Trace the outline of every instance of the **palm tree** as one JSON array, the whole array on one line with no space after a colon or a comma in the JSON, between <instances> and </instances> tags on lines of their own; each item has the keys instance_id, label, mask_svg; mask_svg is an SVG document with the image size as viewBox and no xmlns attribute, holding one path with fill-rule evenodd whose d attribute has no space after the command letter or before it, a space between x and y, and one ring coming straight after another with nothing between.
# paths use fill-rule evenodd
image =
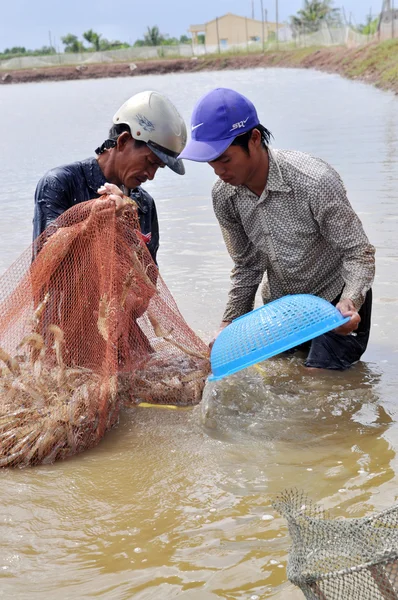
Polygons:
<instances>
[{"instance_id":1,"label":"palm tree","mask_svg":"<svg viewBox=\"0 0 398 600\"><path fill-rule=\"evenodd\" d=\"M161 45L164 40L164 36L160 33L158 26L149 27L148 25L147 30L148 30L144 37L144 42L146 46L157 46Z\"/></svg>"},{"instance_id":2,"label":"palm tree","mask_svg":"<svg viewBox=\"0 0 398 600\"><path fill-rule=\"evenodd\" d=\"M83 38L87 40L93 47L97 53L100 49L100 42L101 34L98 34L91 29L83 33Z\"/></svg>"},{"instance_id":3,"label":"palm tree","mask_svg":"<svg viewBox=\"0 0 398 600\"><path fill-rule=\"evenodd\" d=\"M332 7L333 0L305 0L303 8L298 11L296 16L291 16L291 23L292 27L295 32L306 33L315 31L319 29L323 22L330 24L336 24L340 22L340 16L339 9Z\"/></svg>"},{"instance_id":4,"label":"palm tree","mask_svg":"<svg viewBox=\"0 0 398 600\"><path fill-rule=\"evenodd\" d=\"M65 52L76 53L78 53L84 51L83 43L79 41L76 35L70 33L65 36L61 37L61 41L65 46Z\"/></svg>"}]
</instances>

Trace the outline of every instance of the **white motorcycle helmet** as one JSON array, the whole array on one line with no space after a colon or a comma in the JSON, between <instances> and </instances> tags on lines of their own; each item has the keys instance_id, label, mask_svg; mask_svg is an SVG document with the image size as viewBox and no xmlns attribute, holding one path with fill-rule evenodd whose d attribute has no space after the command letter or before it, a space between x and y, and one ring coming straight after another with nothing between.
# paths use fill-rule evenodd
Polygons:
<instances>
[{"instance_id":1,"label":"white motorcycle helmet","mask_svg":"<svg viewBox=\"0 0 398 600\"><path fill-rule=\"evenodd\" d=\"M150 149L172 170L181 175L185 173L185 169L182 160L177 158L184 148L187 140L187 131L184 121L171 101L163 95L154 91L144 91L133 96L122 105L113 117L113 124L128 124L132 136L135 140L145 142Z\"/></svg>"}]
</instances>

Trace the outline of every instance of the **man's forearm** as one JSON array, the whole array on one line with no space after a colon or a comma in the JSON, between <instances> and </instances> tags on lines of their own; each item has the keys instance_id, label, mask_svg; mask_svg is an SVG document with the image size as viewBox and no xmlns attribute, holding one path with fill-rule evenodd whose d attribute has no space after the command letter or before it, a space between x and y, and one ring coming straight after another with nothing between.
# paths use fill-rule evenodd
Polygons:
<instances>
[{"instance_id":1,"label":"man's forearm","mask_svg":"<svg viewBox=\"0 0 398 600\"><path fill-rule=\"evenodd\" d=\"M254 286L248 286L242 287L233 285L229 293L229 298L223 317L223 321L229 322L253 310L256 292L258 288L258 284Z\"/></svg>"},{"instance_id":2,"label":"man's forearm","mask_svg":"<svg viewBox=\"0 0 398 600\"><path fill-rule=\"evenodd\" d=\"M373 283L375 272L375 250L373 246L369 244L364 250L361 256L344 260L345 281L345 285L340 299L348 299L352 301L357 312L363 304L367 292L371 287Z\"/></svg>"}]
</instances>

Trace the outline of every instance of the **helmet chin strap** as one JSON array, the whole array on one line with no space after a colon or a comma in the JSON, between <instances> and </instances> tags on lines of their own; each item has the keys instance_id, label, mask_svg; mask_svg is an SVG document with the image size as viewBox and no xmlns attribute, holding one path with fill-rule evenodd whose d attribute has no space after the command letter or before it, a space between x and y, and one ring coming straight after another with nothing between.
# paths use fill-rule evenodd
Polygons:
<instances>
[{"instance_id":1,"label":"helmet chin strap","mask_svg":"<svg viewBox=\"0 0 398 600\"><path fill-rule=\"evenodd\" d=\"M95 151L96 154L99 155L103 154L106 150L113 148L116 146L116 140L114 140L108 139L104 141L102 145L98 147Z\"/></svg>"}]
</instances>

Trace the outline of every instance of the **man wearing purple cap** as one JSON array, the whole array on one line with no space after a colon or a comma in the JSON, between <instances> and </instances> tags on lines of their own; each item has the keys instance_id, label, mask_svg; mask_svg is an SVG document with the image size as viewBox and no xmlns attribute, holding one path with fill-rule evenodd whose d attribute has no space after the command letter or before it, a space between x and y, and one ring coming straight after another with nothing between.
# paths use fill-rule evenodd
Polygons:
<instances>
[{"instance_id":1,"label":"man wearing purple cap","mask_svg":"<svg viewBox=\"0 0 398 600\"><path fill-rule=\"evenodd\" d=\"M179 158L210 163L218 177L212 191L213 206L229 253L234 263L231 278L232 284L220 331L234 319L252 310L257 289L263 280L262 293L264 303L289 294L309 293L326 299L336 305L342 314L352 318L346 324L309 342L306 367L345 370L358 361L366 349L370 331L372 296L371 288L375 271L374 247L370 244L359 219L349 203L344 186L338 173L323 160L299 151L271 150L269 146L271 134L259 121L255 107L247 98L228 88L218 88L203 96L194 107L191 126L192 138Z\"/></svg>"}]
</instances>

